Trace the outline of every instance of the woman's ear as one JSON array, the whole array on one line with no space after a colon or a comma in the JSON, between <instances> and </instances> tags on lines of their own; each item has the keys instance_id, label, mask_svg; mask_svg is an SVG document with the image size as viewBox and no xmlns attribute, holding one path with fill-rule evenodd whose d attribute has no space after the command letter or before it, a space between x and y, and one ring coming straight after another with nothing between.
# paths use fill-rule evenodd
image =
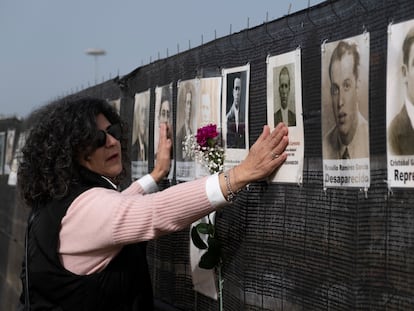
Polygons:
<instances>
[{"instance_id":1,"label":"woman's ear","mask_svg":"<svg viewBox=\"0 0 414 311\"><path fill-rule=\"evenodd\" d=\"M90 160L90 156L86 153L85 154L79 155L78 159L78 163L83 166L87 166L87 164Z\"/></svg>"}]
</instances>

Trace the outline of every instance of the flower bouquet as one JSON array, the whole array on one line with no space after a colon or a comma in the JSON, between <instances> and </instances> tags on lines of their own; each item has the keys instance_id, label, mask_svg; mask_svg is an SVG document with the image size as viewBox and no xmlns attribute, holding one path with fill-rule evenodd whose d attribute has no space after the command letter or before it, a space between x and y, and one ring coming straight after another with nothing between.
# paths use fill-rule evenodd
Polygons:
<instances>
[{"instance_id":1,"label":"flower bouquet","mask_svg":"<svg viewBox=\"0 0 414 311\"><path fill-rule=\"evenodd\" d=\"M196 290L198 286L204 294L216 299L218 290L214 289L215 293L212 293L211 290L207 290L209 280L211 273L206 277L205 270L217 269L219 280L218 279L220 310L223 310L222 290L223 282L221 274L222 254L222 249L221 244L217 237L217 232L214 224L215 218L215 212L192 224L191 239L192 244L190 248L191 261L198 261L198 267L193 268L198 272L197 275L193 275L193 281ZM215 124L210 124L198 129L196 135L189 135L185 140L183 144L183 153L189 156L207 169L210 174L222 172L224 160L224 150L220 145L220 136ZM193 244L198 250L191 251ZM204 285L196 284L204 282ZM193 256L195 252L197 256Z\"/></svg>"},{"instance_id":2,"label":"flower bouquet","mask_svg":"<svg viewBox=\"0 0 414 311\"><path fill-rule=\"evenodd\" d=\"M209 173L213 174L217 172L221 172L223 170L224 156L224 149L220 145L220 137L219 133L215 124L210 124L205 126L198 129L196 135L190 135L186 137L183 143L183 153L188 156L195 160L203 166L208 169Z\"/></svg>"}]
</instances>

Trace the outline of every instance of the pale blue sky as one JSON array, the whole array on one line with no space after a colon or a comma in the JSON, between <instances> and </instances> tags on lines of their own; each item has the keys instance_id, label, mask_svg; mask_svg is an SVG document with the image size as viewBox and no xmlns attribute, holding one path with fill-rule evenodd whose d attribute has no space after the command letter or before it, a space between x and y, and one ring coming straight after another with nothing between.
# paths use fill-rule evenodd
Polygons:
<instances>
[{"instance_id":1,"label":"pale blue sky","mask_svg":"<svg viewBox=\"0 0 414 311\"><path fill-rule=\"evenodd\" d=\"M214 39L215 30L218 38L228 35L231 27L233 33L246 28L249 19L249 28L262 24L268 15L268 21L288 15L289 9L293 13L322 2L317 0L297 0L287 1L265 0L251 1L245 0L233 1L211 0L206 1L190 0L123 0L119 1L99 0L73 0L69 1L57 0L0 0L0 115L25 117L35 108L57 98L95 84L95 65L93 57L85 54L87 48L100 48L105 50L108 54L98 57L98 68L99 82L121 75L127 74L142 65L158 59L158 54L162 58L176 54L178 45L181 51L189 49L189 40L192 48L200 45L202 36L204 44Z\"/></svg>"}]
</instances>

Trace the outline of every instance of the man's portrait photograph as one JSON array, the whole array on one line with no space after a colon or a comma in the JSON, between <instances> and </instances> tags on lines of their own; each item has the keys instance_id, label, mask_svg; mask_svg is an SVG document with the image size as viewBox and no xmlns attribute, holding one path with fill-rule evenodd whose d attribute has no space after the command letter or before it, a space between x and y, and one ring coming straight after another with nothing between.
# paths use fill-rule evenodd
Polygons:
<instances>
[{"instance_id":1,"label":"man's portrait photograph","mask_svg":"<svg viewBox=\"0 0 414 311\"><path fill-rule=\"evenodd\" d=\"M279 122L283 122L289 127L296 126L295 97L295 72L294 63L290 63L281 66L273 67L273 100L274 114L273 118L275 127Z\"/></svg>"},{"instance_id":2,"label":"man's portrait photograph","mask_svg":"<svg viewBox=\"0 0 414 311\"><path fill-rule=\"evenodd\" d=\"M272 129L282 122L289 127L289 138L290 146L288 149L288 158L270 180L276 183L300 183L302 179L304 156L304 133L302 111L302 85L301 62L301 49L297 48L285 53L271 56L269 55L266 60L267 72L267 123Z\"/></svg>"},{"instance_id":3,"label":"man's portrait photograph","mask_svg":"<svg viewBox=\"0 0 414 311\"><path fill-rule=\"evenodd\" d=\"M322 151L324 179L324 187L357 187L366 190L370 184L369 98L369 33L365 32L360 35L328 43L323 43L321 47L322 77L321 85L322 97L321 117L322 127Z\"/></svg>"},{"instance_id":4,"label":"man's portrait photograph","mask_svg":"<svg viewBox=\"0 0 414 311\"><path fill-rule=\"evenodd\" d=\"M322 46L322 85L322 135L323 159L352 159L369 158L369 132L368 115L369 107L368 103L369 59L369 34L364 33L358 36L333 42Z\"/></svg>"},{"instance_id":5,"label":"man's portrait photograph","mask_svg":"<svg viewBox=\"0 0 414 311\"><path fill-rule=\"evenodd\" d=\"M149 120L150 94L150 90L147 91L136 93L134 97L134 110L132 130L131 153L131 176L133 180L143 176L148 173L149 131Z\"/></svg>"},{"instance_id":6,"label":"man's portrait photograph","mask_svg":"<svg viewBox=\"0 0 414 311\"><path fill-rule=\"evenodd\" d=\"M414 155L414 20L410 20L402 23L392 24L388 27L387 76L386 122L387 128L387 155L388 181L390 187L414 187L414 180L405 180L403 176L408 175L413 171Z\"/></svg>"},{"instance_id":7,"label":"man's portrait photograph","mask_svg":"<svg viewBox=\"0 0 414 311\"><path fill-rule=\"evenodd\" d=\"M225 169L230 168L239 163L247 155L249 147L249 94L250 72L250 64L242 66L222 69L223 84L222 87L222 128L224 144L226 151L226 156L224 164Z\"/></svg>"}]
</instances>

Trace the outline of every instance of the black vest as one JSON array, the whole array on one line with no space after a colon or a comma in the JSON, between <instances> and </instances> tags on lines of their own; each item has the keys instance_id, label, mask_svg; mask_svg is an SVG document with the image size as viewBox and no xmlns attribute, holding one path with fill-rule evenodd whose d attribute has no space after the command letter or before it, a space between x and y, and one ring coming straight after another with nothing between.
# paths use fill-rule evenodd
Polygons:
<instances>
[{"instance_id":1,"label":"black vest","mask_svg":"<svg viewBox=\"0 0 414 311\"><path fill-rule=\"evenodd\" d=\"M120 253L114 258L103 271L88 275L77 275L65 269L60 262L57 252L61 221L74 199L87 190L93 187L101 187L113 189L111 185L100 176L86 170L82 170L80 182L73 183L69 194L61 200L54 200L36 209L36 214L30 228L28 250L29 292L31 310L111 310L124 311L153 310L153 296L146 258L146 243L140 243L124 246ZM23 289L25 285L24 270L22 275ZM24 304L24 293L19 300Z\"/></svg>"}]
</instances>

